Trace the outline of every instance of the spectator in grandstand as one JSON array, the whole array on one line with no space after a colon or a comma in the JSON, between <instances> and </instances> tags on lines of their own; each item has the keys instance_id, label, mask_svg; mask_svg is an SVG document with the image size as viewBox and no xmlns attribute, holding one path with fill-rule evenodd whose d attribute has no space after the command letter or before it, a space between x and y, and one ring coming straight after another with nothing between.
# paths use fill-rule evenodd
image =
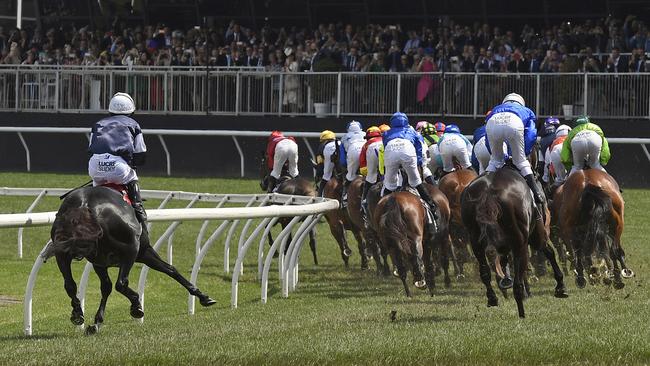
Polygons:
<instances>
[{"instance_id":1,"label":"spectator in grandstand","mask_svg":"<svg viewBox=\"0 0 650 366\"><path fill-rule=\"evenodd\" d=\"M512 60L508 63L507 68L507 72L521 73L529 71L529 66L526 61L523 57L519 49L515 49L512 56Z\"/></svg>"},{"instance_id":2,"label":"spectator in grandstand","mask_svg":"<svg viewBox=\"0 0 650 366\"><path fill-rule=\"evenodd\" d=\"M628 61L625 56L620 55L620 47L614 47L607 61L606 68L607 72L614 73L627 72L629 65Z\"/></svg>"},{"instance_id":3,"label":"spectator in grandstand","mask_svg":"<svg viewBox=\"0 0 650 366\"><path fill-rule=\"evenodd\" d=\"M647 58L643 49L643 48L639 47L632 50L632 55L629 64L629 72L645 72L647 69Z\"/></svg>"}]
</instances>

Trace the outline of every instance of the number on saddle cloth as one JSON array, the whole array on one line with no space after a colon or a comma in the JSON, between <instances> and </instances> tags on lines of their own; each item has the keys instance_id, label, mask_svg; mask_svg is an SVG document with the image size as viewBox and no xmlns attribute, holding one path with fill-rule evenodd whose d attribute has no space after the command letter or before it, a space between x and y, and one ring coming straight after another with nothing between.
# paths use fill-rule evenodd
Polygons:
<instances>
[{"instance_id":1,"label":"number on saddle cloth","mask_svg":"<svg viewBox=\"0 0 650 366\"><path fill-rule=\"evenodd\" d=\"M102 186L109 188L110 188L121 194L123 200L130 205L132 205L132 202L128 196L128 191L125 185L121 184L109 183L102 184Z\"/></svg>"}]
</instances>

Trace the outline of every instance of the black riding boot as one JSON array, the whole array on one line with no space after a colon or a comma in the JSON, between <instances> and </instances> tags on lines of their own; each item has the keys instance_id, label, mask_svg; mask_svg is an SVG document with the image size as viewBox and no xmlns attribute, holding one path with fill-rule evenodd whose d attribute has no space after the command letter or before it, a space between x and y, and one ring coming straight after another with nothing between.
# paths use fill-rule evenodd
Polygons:
<instances>
[{"instance_id":1,"label":"black riding boot","mask_svg":"<svg viewBox=\"0 0 650 366\"><path fill-rule=\"evenodd\" d=\"M146 223L147 221L147 215L143 205L143 203L140 192L139 184L137 180L134 180L125 185L127 189L127 194L132 204L135 214L136 218L140 223L142 227L142 232L140 238L140 243L145 243L150 245L148 231Z\"/></svg>"},{"instance_id":2,"label":"black riding boot","mask_svg":"<svg viewBox=\"0 0 650 366\"><path fill-rule=\"evenodd\" d=\"M368 220L368 207L367 198L368 192L370 188L372 185L372 183L365 181L362 189L361 204L361 209L362 219L365 227L368 228L369 225Z\"/></svg>"},{"instance_id":3,"label":"black riding boot","mask_svg":"<svg viewBox=\"0 0 650 366\"><path fill-rule=\"evenodd\" d=\"M433 176L429 176L425 178L425 182L432 185L436 185L435 181L434 180Z\"/></svg>"},{"instance_id":4,"label":"black riding boot","mask_svg":"<svg viewBox=\"0 0 650 366\"><path fill-rule=\"evenodd\" d=\"M272 193L277 183L277 179L274 177L270 175L269 174L269 178L267 188L267 193Z\"/></svg>"},{"instance_id":5,"label":"black riding boot","mask_svg":"<svg viewBox=\"0 0 650 366\"><path fill-rule=\"evenodd\" d=\"M438 215L436 211L437 206L435 202L434 202L426 188L423 184L419 184L416 188L420 196L429 207L429 211L431 212L434 221L438 220ZM437 231L435 223L431 223L427 222L426 225L427 232L432 236Z\"/></svg>"},{"instance_id":6,"label":"black riding boot","mask_svg":"<svg viewBox=\"0 0 650 366\"><path fill-rule=\"evenodd\" d=\"M535 200L537 215L537 220L542 220L543 216L545 201L545 196L540 190L536 182L533 174L530 174L524 177L527 184L533 193L534 200Z\"/></svg>"},{"instance_id":7,"label":"black riding boot","mask_svg":"<svg viewBox=\"0 0 650 366\"><path fill-rule=\"evenodd\" d=\"M319 183L318 188L318 193L319 197L323 197L323 195L324 189L327 183L327 181L322 179Z\"/></svg>"}]
</instances>

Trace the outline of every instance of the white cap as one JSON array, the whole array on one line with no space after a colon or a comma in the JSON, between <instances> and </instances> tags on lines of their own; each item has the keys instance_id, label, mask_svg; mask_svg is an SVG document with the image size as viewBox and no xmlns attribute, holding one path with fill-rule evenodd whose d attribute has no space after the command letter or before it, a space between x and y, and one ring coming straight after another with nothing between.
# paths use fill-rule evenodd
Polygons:
<instances>
[{"instance_id":1,"label":"white cap","mask_svg":"<svg viewBox=\"0 0 650 366\"><path fill-rule=\"evenodd\" d=\"M135 112L135 105L133 100L131 96L126 93L119 92L114 95L110 101L108 112L114 114L120 114L127 115L131 114Z\"/></svg>"},{"instance_id":2,"label":"white cap","mask_svg":"<svg viewBox=\"0 0 650 366\"><path fill-rule=\"evenodd\" d=\"M525 102L523 97L520 95L516 93L510 93L504 98L502 103L510 102L514 102L518 103L523 106L525 106Z\"/></svg>"},{"instance_id":3,"label":"white cap","mask_svg":"<svg viewBox=\"0 0 650 366\"><path fill-rule=\"evenodd\" d=\"M564 125L560 125L556 130L556 132L555 136L557 137L566 136L572 129L570 126L563 124Z\"/></svg>"}]
</instances>

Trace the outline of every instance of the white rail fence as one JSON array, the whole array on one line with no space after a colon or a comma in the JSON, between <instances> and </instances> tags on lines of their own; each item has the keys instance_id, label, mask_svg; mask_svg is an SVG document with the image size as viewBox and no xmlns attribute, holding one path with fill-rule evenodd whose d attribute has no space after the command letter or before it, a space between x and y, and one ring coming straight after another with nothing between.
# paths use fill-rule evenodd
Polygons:
<instances>
[{"instance_id":1,"label":"white rail fence","mask_svg":"<svg viewBox=\"0 0 650 366\"><path fill-rule=\"evenodd\" d=\"M155 129L143 129L144 136L157 136L163 148L166 159L166 175L171 176L171 151L168 149L163 136L178 136L231 137L234 143L240 157L240 176L245 177L245 157L244 152L239 144L238 137L268 137L272 131L252 131L230 130L185 130ZM90 128L60 127L6 127L0 126L0 133L16 133L20 140L25 153L26 163L26 170L31 172L31 153L28 144L22 133L85 134L88 138L90 133ZM650 138L608 138L609 144L639 144L650 162L650 153L644 144L650 144ZM286 131L285 135L302 139L308 151L311 158L315 161L315 154L307 138L319 138L320 132L298 132ZM466 135L468 139L472 140L474 136ZM340 137L343 134L336 134Z\"/></svg>"},{"instance_id":2,"label":"white rail fence","mask_svg":"<svg viewBox=\"0 0 650 366\"><path fill-rule=\"evenodd\" d=\"M278 252L278 268L283 297L288 297L289 291L295 291L298 280L298 260L305 238L325 212L338 208L338 201L317 197L310 197L275 194L217 194L171 191L142 190L143 198L162 200L157 210L148 210L149 222L172 221L152 247L158 252L163 245L167 245L167 260L172 263L173 234L184 221L203 221L195 242L194 262L191 274L191 282L197 284L201 264L208 252L228 229L224 242L224 272L229 274L232 267L231 293L231 307L237 308L239 279L243 271L243 261L248 250L257 242L257 280L261 282L261 302L267 303L269 274L274 254ZM31 212L45 196L59 196L69 190L59 188L0 188L0 196L37 196L25 214L0 214L0 228L19 227L18 249L22 256L22 241L23 227L52 225L56 212ZM43 253L52 241L48 240L35 261L27 283L24 301L24 331L26 335L33 335L32 316L33 291L39 271L44 262ZM275 239L265 256L264 250L267 235L281 217L293 217ZM79 285L78 296L84 308L87 284L92 265L87 262ZM242 219L246 220L238 239L235 264L231 267L230 252L234 235ZM138 282L138 291L143 307L146 281L149 268L143 265ZM163 208L173 199L187 201L186 209L167 209ZM196 202L209 202L217 204L215 208L191 208ZM188 313L194 315L195 307L194 296L188 295ZM220 225L207 237L210 222L220 220ZM221 207L226 204L245 204L245 207ZM289 242L289 234L293 235Z\"/></svg>"}]
</instances>

